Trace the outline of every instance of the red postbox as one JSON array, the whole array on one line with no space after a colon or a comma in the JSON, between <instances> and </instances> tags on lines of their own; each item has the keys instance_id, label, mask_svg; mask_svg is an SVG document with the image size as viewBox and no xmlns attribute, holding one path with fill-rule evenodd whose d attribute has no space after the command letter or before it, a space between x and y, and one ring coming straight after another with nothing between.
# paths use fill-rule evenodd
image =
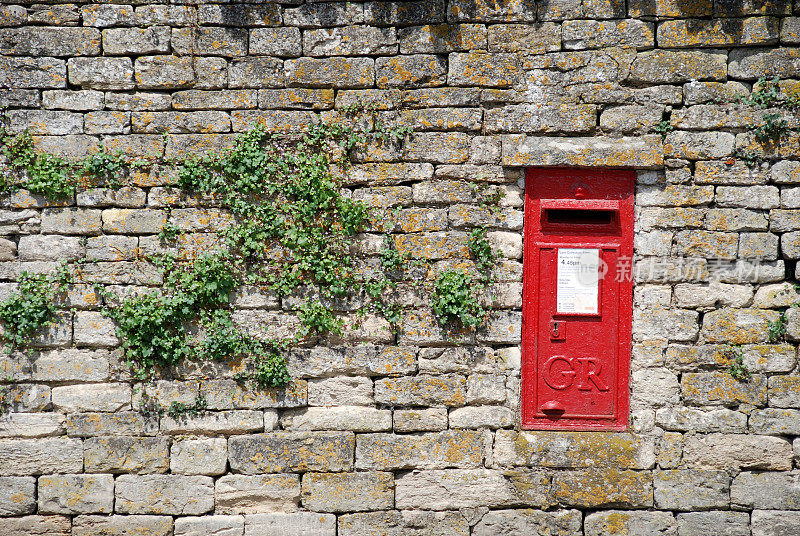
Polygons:
<instances>
[{"instance_id":1,"label":"red postbox","mask_svg":"<svg viewBox=\"0 0 800 536\"><path fill-rule=\"evenodd\" d=\"M621 170L529 169L526 177L522 357L522 428L534 429L623 430L628 420L628 394L632 320L632 272L635 171Z\"/></svg>"}]
</instances>

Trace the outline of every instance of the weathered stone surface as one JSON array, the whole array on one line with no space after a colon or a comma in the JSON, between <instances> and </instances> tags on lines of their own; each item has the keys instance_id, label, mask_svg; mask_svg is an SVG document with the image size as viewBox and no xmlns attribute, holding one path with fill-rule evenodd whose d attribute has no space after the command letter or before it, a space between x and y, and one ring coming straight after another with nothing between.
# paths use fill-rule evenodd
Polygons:
<instances>
[{"instance_id":1,"label":"weathered stone surface","mask_svg":"<svg viewBox=\"0 0 800 536\"><path fill-rule=\"evenodd\" d=\"M742 433L746 431L747 425L747 415L727 409L718 409L707 411L690 408L662 408L656 411L656 424L665 429L685 432L694 431L701 433L719 432L724 433Z\"/></svg>"},{"instance_id":2,"label":"weathered stone surface","mask_svg":"<svg viewBox=\"0 0 800 536\"><path fill-rule=\"evenodd\" d=\"M681 513L677 515L678 535L683 536L698 536L712 532L729 536L748 536L750 532L749 514L742 512L712 511L707 512L695 512Z\"/></svg>"},{"instance_id":3,"label":"weathered stone surface","mask_svg":"<svg viewBox=\"0 0 800 536\"><path fill-rule=\"evenodd\" d=\"M647 472L640 472L610 468L608 469L587 469L580 471L567 471L556 473L553 478L552 491L556 500L563 505L587 508L611 507L644 508L653 506L653 487L651 474Z\"/></svg>"},{"instance_id":4,"label":"weathered stone surface","mask_svg":"<svg viewBox=\"0 0 800 536\"><path fill-rule=\"evenodd\" d=\"M115 504L116 511L120 513L140 514L197 515L208 512L214 507L214 483L212 477L202 476L162 475L122 475L116 479L115 493L116 497Z\"/></svg>"},{"instance_id":5,"label":"weathered stone surface","mask_svg":"<svg viewBox=\"0 0 800 536\"><path fill-rule=\"evenodd\" d=\"M61 516L44 516L34 515L32 516L5 518L3 520L3 528L5 532L5 536L69 536L73 534L70 529L71 522L69 517Z\"/></svg>"},{"instance_id":6,"label":"weathered stone surface","mask_svg":"<svg viewBox=\"0 0 800 536\"><path fill-rule=\"evenodd\" d=\"M448 430L442 432L414 435L373 434L357 435L355 454L355 468L360 469L385 470L410 469L442 469L450 467L463 468L480 467L483 456L483 440L480 432Z\"/></svg>"},{"instance_id":7,"label":"weathered stone surface","mask_svg":"<svg viewBox=\"0 0 800 536\"><path fill-rule=\"evenodd\" d=\"M34 513L37 505L36 500L36 479L32 477L0 477L0 516L12 516L30 514Z\"/></svg>"},{"instance_id":8,"label":"weathered stone surface","mask_svg":"<svg viewBox=\"0 0 800 536\"><path fill-rule=\"evenodd\" d=\"M170 451L170 472L174 474L203 475L219 475L225 473L227 464L227 440L223 438L209 438L205 439L186 439L173 442Z\"/></svg>"},{"instance_id":9,"label":"weathered stone surface","mask_svg":"<svg viewBox=\"0 0 800 536\"><path fill-rule=\"evenodd\" d=\"M255 536L303 536L311 534L321 536L336 536L336 516L332 514L327 514L307 512L291 513L255 514L245 516L245 534Z\"/></svg>"},{"instance_id":10,"label":"weathered stone surface","mask_svg":"<svg viewBox=\"0 0 800 536\"><path fill-rule=\"evenodd\" d=\"M636 83L681 83L696 80L724 80L727 73L726 53L718 51L694 51L688 52L678 51L655 50L639 55L631 66L629 81Z\"/></svg>"},{"instance_id":11,"label":"weathered stone surface","mask_svg":"<svg viewBox=\"0 0 800 536\"><path fill-rule=\"evenodd\" d=\"M488 536L498 534L504 534L510 536L521 536L534 533L547 533L560 536L570 536L580 534L581 530L581 524L580 513L575 510L567 510L552 512L544 512L536 510L501 510L491 511L485 514L474 528L472 533L479 536Z\"/></svg>"},{"instance_id":12,"label":"weathered stone surface","mask_svg":"<svg viewBox=\"0 0 800 536\"><path fill-rule=\"evenodd\" d=\"M38 478L38 512L49 514L70 514L111 513L113 509L114 491L114 480L112 475L49 475Z\"/></svg>"},{"instance_id":13,"label":"weathered stone surface","mask_svg":"<svg viewBox=\"0 0 800 536\"><path fill-rule=\"evenodd\" d=\"M740 404L750 404L758 406L766 405L767 395L767 382L765 376L755 375L746 383L739 382L726 373L715 372L707 373L684 373L681 380L682 396L687 403L693 405L715 405L734 406Z\"/></svg>"},{"instance_id":14,"label":"weathered stone surface","mask_svg":"<svg viewBox=\"0 0 800 536\"><path fill-rule=\"evenodd\" d=\"M772 322L777 321L779 315L775 312L756 309L740 309L724 308L708 313L704 316L701 334L707 342L719 342L733 344L754 343L766 341L768 326Z\"/></svg>"},{"instance_id":15,"label":"weathered stone surface","mask_svg":"<svg viewBox=\"0 0 800 536\"><path fill-rule=\"evenodd\" d=\"M381 535L392 536L406 535L411 536L465 536L469 534L469 525L463 516L457 512L434 512L407 510L400 511L391 511L350 514L339 516L338 527L340 536L377 536Z\"/></svg>"},{"instance_id":16,"label":"weathered stone surface","mask_svg":"<svg viewBox=\"0 0 800 536\"><path fill-rule=\"evenodd\" d=\"M663 165L663 152L660 138L656 136L644 136L633 138L605 138L601 137L591 138L575 137L563 138L527 137L520 135L509 135L503 137L503 164L515 166L530 166L623 167L653 168Z\"/></svg>"},{"instance_id":17,"label":"weathered stone surface","mask_svg":"<svg viewBox=\"0 0 800 536\"><path fill-rule=\"evenodd\" d=\"M176 56L145 56L135 59L135 79L138 87L142 89L155 89L159 90L180 89L191 86L198 78L191 58Z\"/></svg>"},{"instance_id":18,"label":"weathered stone surface","mask_svg":"<svg viewBox=\"0 0 800 536\"><path fill-rule=\"evenodd\" d=\"M36 475L54 473L79 473L83 468L83 448L82 441L78 439L56 438L40 438L36 439L0 439L0 475Z\"/></svg>"},{"instance_id":19,"label":"weathered stone surface","mask_svg":"<svg viewBox=\"0 0 800 536\"><path fill-rule=\"evenodd\" d=\"M766 408L751 413L749 417L749 427L751 431L758 434L781 435L796 435L800 429L800 411L791 409Z\"/></svg>"},{"instance_id":20,"label":"weathered stone surface","mask_svg":"<svg viewBox=\"0 0 800 536\"><path fill-rule=\"evenodd\" d=\"M170 466L169 451L169 442L168 438L148 437L102 436L87 438L84 443L84 463L86 472L121 473L135 473L142 474L167 472Z\"/></svg>"},{"instance_id":21,"label":"weathered stone surface","mask_svg":"<svg viewBox=\"0 0 800 536\"><path fill-rule=\"evenodd\" d=\"M394 481L392 473L380 472L359 472L355 473L308 473L303 477L302 492L302 498L303 506L313 511L330 512L352 512L391 509L394 503Z\"/></svg>"},{"instance_id":22,"label":"weathered stone surface","mask_svg":"<svg viewBox=\"0 0 800 536\"><path fill-rule=\"evenodd\" d=\"M500 472L486 469L451 469L426 471L408 473L395 480L395 506L400 509L442 510L464 508L473 508L482 506L499 507L514 505L520 502L513 484Z\"/></svg>"},{"instance_id":23,"label":"weathered stone surface","mask_svg":"<svg viewBox=\"0 0 800 536\"><path fill-rule=\"evenodd\" d=\"M730 495L731 505L750 509L768 509L775 510L779 509L794 510L800 508L800 475L796 472L762 472L758 473L742 472L732 481Z\"/></svg>"},{"instance_id":24,"label":"weathered stone surface","mask_svg":"<svg viewBox=\"0 0 800 536\"><path fill-rule=\"evenodd\" d=\"M395 88L413 88L439 86L444 84L447 78L447 62L442 56L423 54L377 58L375 64L375 83L380 89Z\"/></svg>"},{"instance_id":25,"label":"weathered stone surface","mask_svg":"<svg viewBox=\"0 0 800 536\"><path fill-rule=\"evenodd\" d=\"M229 461L233 471L248 474L263 472L300 471L341 471L351 469L353 464L355 437L351 432L275 432L269 434L231 437L229 441Z\"/></svg>"},{"instance_id":26,"label":"weathered stone surface","mask_svg":"<svg viewBox=\"0 0 800 536\"><path fill-rule=\"evenodd\" d=\"M235 410L231 411L225 411L205 412L198 415L173 417L166 416L161 419L161 432L171 435L190 434L207 435L252 433L265 429L265 412L257 411Z\"/></svg>"},{"instance_id":27,"label":"weathered stone surface","mask_svg":"<svg viewBox=\"0 0 800 536\"><path fill-rule=\"evenodd\" d=\"M392 411L360 406L340 406L338 407L329 407L309 408L302 410L293 410L284 412L281 418L281 424L284 429L289 430L350 430L356 432L371 432L390 431L392 427Z\"/></svg>"},{"instance_id":28,"label":"weathered stone surface","mask_svg":"<svg viewBox=\"0 0 800 536\"><path fill-rule=\"evenodd\" d=\"M321 59L303 58L295 60L287 60L284 66L288 86L318 87L349 88L357 88L370 87L375 81L375 65L373 60L369 58L334 58Z\"/></svg>"},{"instance_id":29,"label":"weathered stone surface","mask_svg":"<svg viewBox=\"0 0 800 536\"><path fill-rule=\"evenodd\" d=\"M800 53L795 47L766 49L752 48L735 49L731 52L729 68L729 75L733 78L739 79L754 80L761 76L774 77L774 76L789 77L796 76L798 69L798 60Z\"/></svg>"},{"instance_id":30,"label":"weathered stone surface","mask_svg":"<svg viewBox=\"0 0 800 536\"><path fill-rule=\"evenodd\" d=\"M768 389L769 401L771 406L782 408L796 408L800 407L800 377L796 376L771 376L769 379Z\"/></svg>"},{"instance_id":31,"label":"weathered stone surface","mask_svg":"<svg viewBox=\"0 0 800 536\"><path fill-rule=\"evenodd\" d=\"M463 376L452 374L437 376L429 376L423 375L412 377L392 378L382 379L375 382L375 402L396 406L433 405L458 406L465 404L466 388L466 381Z\"/></svg>"},{"instance_id":32,"label":"weathered stone surface","mask_svg":"<svg viewBox=\"0 0 800 536\"><path fill-rule=\"evenodd\" d=\"M244 532L244 517L236 515L218 515L208 516L176 518L175 522L174 536L204 536L210 534L217 536L243 536Z\"/></svg>"},{"instance_id":33,"label":"weathered stone surface","mask_svg":"<svg viewBox=\"0 0 800 536\"><path fill-rule=\"evenodd\" d=\"M448 428L448 413L446 408L427 408L423 409L396 409L393 413L393 426L395 432L413 432L440 431Z\"/></svg>"},{"instance_id":34,"label":"weathered stone surface","mask_svg":"<svg viewBox=\"0 0 800 536\"><path fill-rule=\"evenodd\" d=\"M532 431L520 432L501 430L496 433L493 459L495 464L508 466L525 465L559 468L584 468L601 466L625 469L650 469L655 462L654 445L652 440L628 434L597 432L536 432Z\"/></svg>"},{"instance_id":35,"label":"weathered stone surface","mask_svg":"<svg viewBox=\"0 0 800 536\"><path fill-rule=\"evenodd\" d=\"M795 533L800 525L800 513L792 511L767 511L755 510L752 514L751 523L753 536L789 536Z\"/></svg>"},{"instance_id":36,"label":"weathered stone surface","mask_svg":"<svg viewBox=\"0 0 800 536\"><path fill-rule=\"evenodd\" d=\"M73 536L93 536L97 535L110 536L127 536L132 530L134 534L138 533L149 536L168 536L172 535L173 523L172 517L166 516L142 515L114 515L110 516L82 515L74 518L73 531Z\"/></svg>"},{"instance_id":37,"label":"weathered stone surface","mask_svg":"<svg viewBox=\"0 0 800 536\"><path fill-rule=\"evenodd\" d=\"M696 338L698 331L698 314L694 311L679 309L669 309L657 307L638 310L634 311L634 321L633 326L634 340L661 339L676 341L690 341Z\"/></svg>"},{"instance_id":38,"label":"weathered stone surface","mask_svg":"<svg viewBox=\"0 0 800 536\"><path fill-rule=\"evenodd\" d=\"M26 437L30 438L37 437L59 436L64 434L65 428L65 418L63 414L45 413L23 413L11 412L0 418L0 437Z\"/></svg>"},{"instance_id":39,"label":"weathered stone surface","mask_svg":"<svg viewBox=\"0 0 800 536\"><path fill-rule=\"evenodd\" d=\"M301 492L300 481L298 475L284 474L250 476L240 475L225 475L218 479L215 486L215 508L217 513L230 514L246 514L280 512L293 512L297 510Z\"/></svg>"},{"instance_id":40,"label":"weathered stone surface","mask_svg":"<svg viewBox=\"0 0 800 536\"><path fill-rule=\"evenodd\" d=\"M60 28L52 27L24 27L15 29L7 28L0 30L0 51L3 55L20 56L91 56L100 54L100 32L93 28L64 27Z\"/></svg>"},{"instance_id":41,"label":"weathered stone surface","mask_svg":"<svg viewBox=\"0 0 800 536\"><path fill-rule=\"evenodd\" d=\"M630 536L673 535L677 535L675 520L672 514L668 512L654 512L618 511L613 510L593 513L586 516L584 534L588 536L603 536L609 534L625 534Z\"/></svg>"},{"instance_id":42,"label":"weathered stone surface","mask_svg":"<svg viewBox=\"0 0 800 536\"><path fill-rule=\"evenodd\" d=\"M52 390L53 405L58 409L66 412L99 411L113 412L131 408L132 391L128 384L118 383L104 383L100 384L75 385L55 387Z\"/></svg>"},{"instance_id":43,"label":"weathered stone surface","mask_svg":"<svg viewBox=\"0 0 800 536\"><path fill-rule=\"evenodd\" d=\"M99 57L97 58L70 58L67 63L67 67L69 75L69 82L85 89L108 90L128 90L134 88L133 76L134 72L133 65L130 58L124 57Z\"/></svg>"},{"instance_id":44,"label":"weathered stone surface","mask_svg":"<svg viewBox=\"0 0 800 536\"><path fill-rule=\"evenodd\" d=\"M792 451L791 444L784 439L766 436L728 435L713 434L706 436L696 436L688 437L684 443L683 461L689 467L721 469L744 469L787 470L792 468Z\"/></svg>"},{"instance_id":45,"label":"weathered stone surface","mask_svg":"<svg viewBox=\"0 0 800 536\"><path fill-rule=\"evenodd\" d=\"M86 413L68 414L66 421L66 427L68 436L89 437L115 435L154 435L158 430L158 422L152 419L147 419L138 412L130 411L113 413Z\"/></svg>"}]
</instances>

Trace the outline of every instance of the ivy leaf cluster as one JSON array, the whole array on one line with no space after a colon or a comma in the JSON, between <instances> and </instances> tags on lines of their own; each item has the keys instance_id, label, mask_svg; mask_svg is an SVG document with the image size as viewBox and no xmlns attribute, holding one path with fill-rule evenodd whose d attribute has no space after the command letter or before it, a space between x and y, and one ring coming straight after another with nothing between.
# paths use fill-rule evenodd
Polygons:
<instances>
[{"instance_id":1,"label":"ivy leaf cluster","mask_svg":"<svg viewBox=\"0 0 800 536\"><path fill-rule=\"evenodd\" d=\"M57 283L46 275L23 272L20 277L18 290L8 298L0 303L0 321L3 325L4 330L1 336L3 342L10 348L29 345L36 334L45 326L52 323L57 310L56 301Z\"/></svg>"}]
</instances>

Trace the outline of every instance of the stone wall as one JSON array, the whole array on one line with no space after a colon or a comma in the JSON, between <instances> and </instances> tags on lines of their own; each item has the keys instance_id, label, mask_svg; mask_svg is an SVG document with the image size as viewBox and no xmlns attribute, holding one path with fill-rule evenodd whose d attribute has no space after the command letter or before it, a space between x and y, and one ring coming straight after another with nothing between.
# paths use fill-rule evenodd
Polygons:
<instances>
[{"instance_id":1,"label":"stone wall","mask_svg":"<svg viewBox=\"0 0 800 536\"><path fill-rule=\"evenodd\" d=\"M363 99L416 132L400 151L369 152L354 167L345 183L357 198L394 210L396 244L435 268L466 256L466 230L484 224L501 255L491 322L456 345L433 323L428 302L408 291L398 334L371 323L346 339L296 351L288 363L294 380L287 388L255 392L238 387L227 370L180 369L174 379L143 385L133 380L121 357L113 324L102 316L92 282L120 292L160 284L158 274L137 259L152 249L167 218L199 240L214 227L196 199L175 194L163 169L144 169L122 191L89 190L60 205L18 191L0 208L0 286L7 297L21 271L51 271L59 260L89 259L83 271L86 284L71 288L69 312L37 340L37 351L0 356L0 381L14 407L0 419L0 531L4 536L43 535L449 535L792 535L800 532L800 385L796 343L800 338L800 299L794 288L800 248L800 150L796 131L764 150L765 162L749 167L738 156L760 149L749 130L765 112L736 103L760 76L780 75L788 92L800 69L800 4L779 0L446 0L383 2L146 2L51 4L3 1L0 18L0 99L15 133L29 128L40 148L75 157L100 147L136 155L176 157L226 146L255 120L279 131L292 131ZM526 165L637 168L636 276L629 430L623 433L519 431L523 176ZM292 305L257 293L243 293L236 302L251 328L272 321ZM141 414L140 402L145 392L164 405L205 395L209 411L177 418ZM504 193L499 216L481 208L467 180L497 185ZM740 345L749 382L730 376L731 345ZM784 340L769 340L769 327L788 309ZM665 119L675 128L663 139L654 129ZM365 245L381 240L380 233L366 233ZM790 127L798 127L797 115L785 115Z\"/></svg>"}]
</instances>

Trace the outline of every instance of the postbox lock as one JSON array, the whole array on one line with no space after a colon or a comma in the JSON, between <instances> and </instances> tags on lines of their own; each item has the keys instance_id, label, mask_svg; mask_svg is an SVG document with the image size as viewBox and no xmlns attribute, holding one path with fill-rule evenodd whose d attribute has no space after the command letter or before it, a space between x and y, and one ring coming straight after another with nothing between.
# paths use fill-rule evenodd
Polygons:
<instances>
[{"instance_id":1,"label":"postbox lock","mask_svg":"<svg viewBox=\"0 0 800 536\"><path fill-rule=\"evenodd\" d=\"M550 336L551 340L565 340L566 322L562 320L556 320L552 319L550 323Z\"/></svg>"}]
</instances>

